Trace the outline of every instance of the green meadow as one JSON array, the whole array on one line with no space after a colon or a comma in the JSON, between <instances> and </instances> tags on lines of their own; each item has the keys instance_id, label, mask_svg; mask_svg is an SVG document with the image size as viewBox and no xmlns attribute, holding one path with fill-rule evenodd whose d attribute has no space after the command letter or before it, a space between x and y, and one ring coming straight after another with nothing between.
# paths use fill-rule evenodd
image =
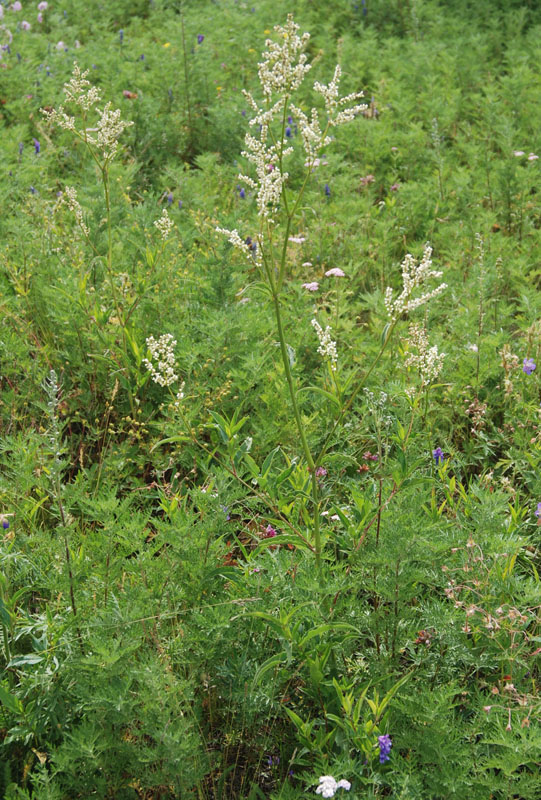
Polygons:
<instances>
[{"instance_id":1,"label":"green meadow","mask_svg":"<svg viewBox=\"0 0 541 800\"><path fill-rule=\"evenodd\" d=\"M51 0L0 0L0 794L4 800L375 800L539 800L540 734L541 329L541 74L541 6L532 0Z\"/></svg>"}]
</instances>

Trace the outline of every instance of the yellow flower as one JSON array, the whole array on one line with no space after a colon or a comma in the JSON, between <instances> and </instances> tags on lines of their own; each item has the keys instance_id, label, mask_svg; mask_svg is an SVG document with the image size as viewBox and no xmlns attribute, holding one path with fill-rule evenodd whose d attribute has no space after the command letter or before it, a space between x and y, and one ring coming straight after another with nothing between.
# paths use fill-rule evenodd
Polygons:
<instances>
[{"instance_id":1,"label":"yellow flower","mask_svg":"<svg viewBox=\"0 0 541 800\"><path fill-rule=\"evenodd\" d=\"M250 53L254 53L255 51L255 49L253 48L249 48L248 51Z\"/></svg>"},{"instance_id":2,"label":"yellow flower","mask_svg":"<svg viewBox=\"0 0 541 800\"><path fill-rule=\"evenodd\" d=\"M163 44L163 47L166 48L171 47L170 42L167 42Z\"/></svg>"},{"instance_id":3,"label":"yellow flower","mask_svg":"<svg viewBox=\"0 0 541 800\"><path fill-rule=\"evenodd\" d=\"M264 34L270 34L270 30L269 29L265 29L264 32Z\"/></svg>"}]
</instances>

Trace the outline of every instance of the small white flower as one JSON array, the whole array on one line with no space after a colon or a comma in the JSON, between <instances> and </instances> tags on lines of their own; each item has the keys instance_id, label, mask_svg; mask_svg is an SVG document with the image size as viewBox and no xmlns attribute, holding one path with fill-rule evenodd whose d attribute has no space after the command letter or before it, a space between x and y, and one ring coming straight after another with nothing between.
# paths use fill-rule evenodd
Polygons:
<instances>
[{"instance_id":1,"label":"small white flower","mask_svg":"<svg viewBox=\"0 0 541 800\"><path fill-rule=\"evenodd\" d=\"M525 155L525 152L521 150L516 150L512 152L515 157L521 157Z\"/></svg>"},{"instance_id":2,"label":"small white flower","mask_svg":"<svg viewBox=\"0 0 541 800\"><path fill-rule=\"evenodd\" d=\"M346 274L342 269L337 267L338 268L332 268L326 271L325 275L329 277L344 277L347 275Z\"/></svg>"},{"instance_id":3,"label":"small white flower","mask_svg":"<svg viewBox=\"0 0 541 800\"><path fill-rule=\"evenodd\" d=\"M327 325L324 331L319 323L316 319L312 319L311 323L315 330L320 343L317 352L324 358L329 359L332 371L336 371L337 367L337 355L336 342L331 339L331 327Z\"/></svg>"},{"instance_id":4,"label":"small white flower","mask_svg":"<svg viewBox=\"0 0 541 800\"><path fill-rule=\"evenodd\" d=\"M77 198L77 193L74 187L66 187L65 192L65 197L68 207L75 215L77 223L87 238L89 235L89 230L84 221L82 208Z\"/></svg>"},{"instance_id":5,"label":"small white flower","mask_svg":"<svg viewBox=\"0 0 541 800\"><path fill-rule=\"evenodd\" d=\"M176 367L174 349L177 343L171 334L164 334L156 341L152 335L146 339L146 343L151 355L151 360L144 358L143 362L148 371L151 372L153 381L159 385L165 387L170 386L178 380L178 376L175 371ZM183 384L178 392L183 395ZM177 396L178 403L182 399Z\"/></svg>"},{"instance_id":6,"label":"small white flower","mask_svg":"<svg viewBox=\"0 0 541 800\"><path fill-rule=\"evenodd\" d=\"M318 290L319 288L319 284L316 281L312 282L303 283L301 287L307 290L307 291L314 292Z\"/></svg>"},{"instance_id":7,"label":"small white flower","mask_svg":"<svg viewBox=\"0 0 541 800\"><path fill-rule=\"evenodd\" d=\"M168 214L167 210L163 208L162 215L159 219L154 222L154 226L157 228L161 235L163 242L167 239L173 227L173 223Z\"/></svg>"},{"instance_id":8,"label":"small white flower","mask_svg":"<svg viewBox=\"0 0 541 800\"><path fill-rule=\"evenodd\" d=\"M306 242L306 237L305 237L301 235L299 236L291 236L289 237L289 241L296 244L302 244L305 240Z\"/></svg>"},{"instance_id":9,"label":"small white flower","mask_svg":"<svg viewBox=\"0 0 541 800\"><path fill-rule=\"evenodd\" d=\"M332 776L321 776L319 779L319 785L316 789L316 793L321 794L323 798L332 798L338 789L342 788L349 792L351 786L350 782L344 779L337 782Z\"/></svg>"}]
</instances>

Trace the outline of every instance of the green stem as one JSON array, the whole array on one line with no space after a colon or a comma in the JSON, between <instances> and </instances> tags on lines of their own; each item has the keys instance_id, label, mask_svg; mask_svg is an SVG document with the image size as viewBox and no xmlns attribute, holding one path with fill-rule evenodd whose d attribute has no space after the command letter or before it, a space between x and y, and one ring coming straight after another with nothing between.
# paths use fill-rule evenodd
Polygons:
<instances>
[{"instance_id":1,"label":"green stem","mask_svg":"<svg viewBox=\"0 0 541 800\"><path fill-rule=\"evenodd\" d=\"M296 396L283 329L279 297L277 293L273 291L273 301L280 345L281 353L293 410L307 465L311 473L313 509L313 527L316 563L319 569L321 564L321 541L319 523L319 506L318 487L314 460L311 453L297 403Z\"/></svg>"},{"instance_id":2,"label":"green stem","mask_svg":"<svg viewBox=\"0 0 541 800\"><path fill-rule=\"evenodd\" d=\"M114 277L112 261L112 225L110 199L109 175L107 167L107 162L105 162L101 169L106 207L107 223L107 255L106 262L108 275L114 304L118 321L122 334L122 344L124 360L124 368L127 375L128 396L132 417L134 417L135 412L135 408L129 380L129 361L127 347L125 325L125 321L117 294Z\"/></svg>"}]
</instances>

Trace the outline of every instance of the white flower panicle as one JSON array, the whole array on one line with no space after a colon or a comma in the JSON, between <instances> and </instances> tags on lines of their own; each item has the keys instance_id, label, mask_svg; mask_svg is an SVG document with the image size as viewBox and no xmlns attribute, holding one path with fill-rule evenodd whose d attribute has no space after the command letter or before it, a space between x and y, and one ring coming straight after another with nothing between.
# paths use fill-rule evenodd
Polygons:
<instances>
[{"instance_id":1,"label":"white flower panicle","mask_svg":"<svg viewBox=\"0 0 541 800\"><path fill-rule=\"evenodd\" d=\"M337 351L336 342L331 339L331 327L327 325L324 331L316 319L312 319L311 323L315 330L319 340L319 346L317 351L324 359L329 359L332 371L336 371L338 358Z\"/></svg>"},{"instance_id":2,"label":"white flower panicle","mask_svg":"<svg viewBox=\"0 0 541 800\"><path fill-rule=\"evenodd\" d=\"M323 96L325 103L326 112L331 126L337 126L353 120L356 115L366 110L367 104L357 104L348 108L342 108L348 103L354 102L364 97L363 92L355 92L341 98L339 98L339 84L342 73L340 65L336 65L334 75L332 81L327 86L318 82L314 82L314 90Z\"/></svg>"},{"instance_id":3,"label":"white flower panicle","mask_svg":"<svg viewBox=\"0 0 541 800\"><path fill-rule=\"evenodd\" d=\"M291 104L290 109L297 121L304 149L307 157L306 166L311 168L316 164L317 158L317 154L321 148L327 146L331 141L331 137L322 132L320 124L317 109L312 108L310 120L302 110L293 104Z\"/></svg>"},{"instance_id":4,"label":"white flower panicle","mask_svg":"<svg viewBox=\"0 0 541 800\"><path fill-rule=\"evenodd\" d=\"M87 138L90 143L95 144L102 150L103 155L106 160L111 160L116 154L118 147L118 140L125 129L134 123L130 121L125 121L121 119L121 109L111 110L112 103L108 102L101 113L100 118L97 123L97 138L89 137L88 134L93 129L87 129Z\"/></svg>"},{"instance_id":5,"label":"white flower panicle","mask_svg":"<svg viewBox=\"0 0 541 800\"><path fill-rule=\"evenodd\" d=\"M163 241L167 239L173 227L173 222L170 218L166 209L163 208L162 215L159 219L154 222L154 225L158 230L160 234Z\"/></svg>"},{"instance_id":6,"label":"white flower panicle","mask_svg":"<svg viewBox=\"0 0 541 800\"><path fill-rule=\"evenodd\" d=\"M443 273L432 269L432 263L431 259L432 247L427 243L424 249L423 257L418 263L410 253L406 255L401 265L402 271L403 289L400 295L393 301L393 291L391 287L387 287L384 301L387 312L393 323L405 312L410 312L442 293L448 284L443 283L436 288L417 297L412 297L414 290L433 277L441 277Z\"/></svg>"},{"instance_id":7,"label":"white flower panicle","mask_svg":"<svg viewBox=\"0 0 541 800\"><path fill-rule=\"evenodd\" d=\"M257 192L257 204L260 217L272 223L272 217L279 205L288 176L283 167L283 159L293 151L279 136L277 141L270 128L274 121L283 128L286 108L292 95L299 88L311 66L307 61L307 57L303 51L310 37L308 33L299 36L299 28L290 13L285 26L275 26L279 41L266 40L266 50L258 67L259 78L264 99L263 107L259 106L251 93L244 91L244 95L255 114L248 124L252 127L259 126L257 137L249 133L245 137L246 147L242 154L255 165L257 175L256 179L240 174L239 179ZM343 98L339 98L339 84L341 76L341 67L337 66L329 86L316 82L313 87L324 98L327 120L322 130L317 109L313 109L307 114L294 104L289 105L289 110L295 119L302 143L307 157L306 166L311 169L318 162L317 153L332 141L328 133L329 128L352 120L357 114L366 109L366 105L354 102L362 97L362 92L355 92Z\"/></svg>"},{"instance_id":8,"label":"white flower panicle","mask_svg":"<svg viewBox=\"0 0 541 800\"><path fill-rule=\"evenodd\" d=\"M429 347L429 342L424 327L418 324L412 324L409 329L408 349L415 348L416 352L408 352L404 362L405 366L415 368L418 372L421 378L423 385L428 385L439 376L443 366L443 361L445 357L445 353L439 353L437 346Z\"/></svg>"},{"instance_id":9,"label":"white flower panicle","mask_svg":"<svg viewBox=\"0 0 541 800\"><path fill-rule=\"evenodd\" d=\"M153 381L159 385L165 387L170 386L178 380L178 376L175 371L176 367L174 349L177 343L171 334L164 334L156 341L152 335L146 339L146 343L151 355L151 360L144 358L143 362L148 371L151 373ZM181 398L176 397L179 402ZM180 392L182 395L182 386Z\"/></svg>"},{"instance_id":10,"label":"white flower panicle","mask_svg":"<svg viewBox=\"0 0 541 800\"><path fill-rule=\"evenodd\" d=\"M263 54L263 60L258 65L258 73L263 92L267 100L275 93L288 95L295 91L301 84L311 65L307 63L307 57L303 52L311 35L305 32L302 36L298 35L299 27L293 20L293 16L289 13L285 27L278 25L273 27L281 41L277 43L268 38L265 43L268 49Z\"/></svg>"},{"instance_id":11,"label":"white flower panicle","mask_svg":"<svg viewBox=\"0 0 541 800\"><path fill-rule=\"evenodd\" d=\"M242 151L242 155L255 164L258 181L247 176L240 174L239 179L246 183L249 187L257 190L257 203L259 215L272 221L272 215L279 205L283 187L289 176L287 172L282 173L279 167L280 157L274 145L267 146L263 141L247 133L245 141L248 150ZM290 147L285 149L280 153L283 159L292 152L294 148Z\"/></svg>"},{"instance_id":12,"label":"white flower panicle","mask_svg":"<svg viewBox=\"0 0 541 800\"><path fill-rule=\"evenodd\" d=\"M77 193L74 187L65 187L65 198L69 209L74 213L77 223L87 238L89 235L89 230L84 221L82 208L77 198Z\"/></svg>"},{"instance_id":13,"label":"white flower panicle","mask_svg":"<svg viewBox=\"0 0 541 800\"><path fill-rule=\"evenodd\" d=\"M337 781L331 776L321 776L319 779L319 785L316 789L316 794L321 794L323 798L333 798L337 790L341 788L347 791L349 791L351 787L351 783L344 779Z\"/></svg>"},{"instance_id":14,"label":"white flower panicle","mask_svg":"<svg viewBox=\"0 0 541 800\"><path fill-rule=\"evenodd\" d=\"M75 117L68 114L62 105L53 110L40 109L45 117L52 123L63 129L74 131L84 141L101 149L105 161L110 161L116 154L118 147L118 140L125 129L134 123L130 121L121 120L121 109L113 110L109 101L102 110L95 108L100 115L95 128L77 129ZM88 70L82 72L75 61L71 79L64 86L64 91L66 102L79 107L83 112L83 117L86 121L86 113L94 107L100 100L100 91L87 80ZM95 137L89 134L97 134Z\"/></svg>"},{"instance_id":15,"label":"white flower panicle","mask_svg":"<svg viewBox=\"0 0 541 800\"><path fill-rule=\"evenodd\" d=\"M101 100L99 89L91 84L87 77L89 73L88 69L81 73L78 63L74 62L72 78L64 85L64 93L66 98L66 102L71 102L79 106L85 111L89 110Z\"/></svg>"}]
</instances>

